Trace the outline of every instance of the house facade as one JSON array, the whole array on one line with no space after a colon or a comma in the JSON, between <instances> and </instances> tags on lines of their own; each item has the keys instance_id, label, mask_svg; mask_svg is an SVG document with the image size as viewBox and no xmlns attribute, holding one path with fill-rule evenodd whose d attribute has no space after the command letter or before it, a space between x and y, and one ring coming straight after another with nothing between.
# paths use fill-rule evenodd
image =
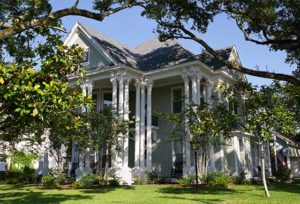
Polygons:
<instances>
[{"instance_id":1,"label":"house facade","mask_svg":"<svg viewBox=\"0 0 300 204\"><path fill-rule=\"evenodd\" d=\"M193 174L195 170L190 143L172 138L173 124L162 117L155 117L153 113L158 112L164 112L175 114L183 112L183 105L192 103L198 104L205 103L213 105L226 100L215 91L213 84L219 81L230 83L236 79L246 79L241 73L231 71L208 55L195 55L173 40L161 42L157 39L152 39L141 44L135 48L130 48L80 23L76 23L65 41L68 46L77 44L85 50L85 61L82 65L88 70L81 88L86 95L91 95L96 102L98 111L109 104L118 112L119 116L125 119L135 120L135 130L133 134L123 138L121 151L111 153L111 170L127 184L131 184L134 177L143 176L146 171L157 168L161 177L176 178L189 174ZM249 179L259 175L260 167L258 156L258 147L250 135L242 131L236 131L230 140L223 141L222 135L220 138L222 145L210 147L208 172L221 171L237 176L243 171ZM98 162L99 155L91 152L80 152L73 144L71 164L77 176L87 172L92 172L92 164ZM218 51L223 57L235 63L240 63L236 48L232 46ZM267 170L271 176L270 147L267 144L265 153ZM76 77L70 77L70 81L74 81Z\"/></svg>"}]
</instances>

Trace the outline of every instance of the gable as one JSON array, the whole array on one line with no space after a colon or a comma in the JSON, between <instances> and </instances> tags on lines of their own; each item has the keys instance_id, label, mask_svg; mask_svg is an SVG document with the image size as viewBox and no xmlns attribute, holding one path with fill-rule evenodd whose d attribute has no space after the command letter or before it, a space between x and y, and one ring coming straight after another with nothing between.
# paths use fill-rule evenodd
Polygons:
<instances>
[{"instance_id":1,"label":"gable","mask_svg":"<svg viewBox=\"0 0 300 204\"><path fill-rule=\"evenodd\" d=\"M73 27L73 28L71 32L65 41L65 44L69 46L73 45L77 45L87 51L88 62L83 64L88 68L86 69L92 69L105 67L110 66L115 63L106 55L108 54L104 53L103 49L99 48L97 43L93 42L92 38L77 24Z\"/></svg>"}]
</instances>

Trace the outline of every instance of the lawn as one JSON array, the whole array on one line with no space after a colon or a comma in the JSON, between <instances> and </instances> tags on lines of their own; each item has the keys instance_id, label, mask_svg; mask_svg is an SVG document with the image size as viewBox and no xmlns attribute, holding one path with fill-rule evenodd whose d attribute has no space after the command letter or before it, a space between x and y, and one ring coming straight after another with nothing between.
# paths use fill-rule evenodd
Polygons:
<instances>
[{"instance_id":1,"label":"lawn","mask_svg":"<svg viewBox=\"0 0 300 204\"><path fill-rule=\"evenodd\" d=\"M206 204L215 203L274 203L286 204L300 203L300 180L291 184L271 184L270 187L271 198L267 200L264 196L263 188L259 186L241 185L243 186L232 186L227 189L220 189L202 188L197 192L193 189L186 187L182 187L174 185L149 185L126 187L105 187L99 189L77 190L46 190L42 189L38 186L32 185L0 185L0 203L16 203L20 204L45 203L126 203L140 203L144 204L151 203L156 204L161 203L165 204L188 203L204 203Z\"/></svg>"}]
</instances>

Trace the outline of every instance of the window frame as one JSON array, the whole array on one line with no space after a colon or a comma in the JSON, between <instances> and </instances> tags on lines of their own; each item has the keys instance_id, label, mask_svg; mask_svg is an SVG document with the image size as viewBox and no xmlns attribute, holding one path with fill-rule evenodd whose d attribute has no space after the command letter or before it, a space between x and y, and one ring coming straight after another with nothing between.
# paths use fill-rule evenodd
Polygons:
<instances>
[{"instance_id":1,"label":"window frame","mask_svg":"<svg viewBox=\"0 0 300 204\"><path fill-rule=\"evenodd\" d=\"M105 105L104 102L105 98L104 100L104 94L109 93L111 93L112 96L112 91L108 90L103 90L101 96L102 96L101 105L102 110L103 109ZM110 105L112 106L112 102ZM113 98L112 101L113 103ZM106 105L108 105L107 103Z\"/></svg>"},{"instance_id":2,"label":"window frame","mask_svg":"<svg viewBox=\"0 0 300 204\"><path fill-rule=\"evenodd\" d=\"M171 113L173 114L177 114L181 112L182 112L183 108L183 96L184 98L183 91L183 86L174 86L176 87L171 87ZM174 90L178 90L179 88L181 91L181 96L182 100L181 98L182 103L181 104L181 108L180 112L178 112L174 113Z\"/></svg>"}]
</instances>

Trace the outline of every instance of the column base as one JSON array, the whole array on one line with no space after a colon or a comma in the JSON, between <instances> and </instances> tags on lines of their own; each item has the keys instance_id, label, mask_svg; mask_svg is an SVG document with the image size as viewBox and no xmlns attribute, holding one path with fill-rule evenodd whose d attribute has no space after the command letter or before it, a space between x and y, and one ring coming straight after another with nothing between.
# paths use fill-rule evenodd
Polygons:
<instances>
[{"instance_id":1,"label":"column base","mask_svg":"<svg viewBox=\"0 0 300 204\"><path fill-rule=\"evenodd\" d=\"M131 185L133 184L132 169L128 167L123 167L115 166L117 167L113 167L109 168L108 173L109 177L113 176L114 175L118 178L120 179L120 184L123 185Z\"/></svg>"}]
</instances>

